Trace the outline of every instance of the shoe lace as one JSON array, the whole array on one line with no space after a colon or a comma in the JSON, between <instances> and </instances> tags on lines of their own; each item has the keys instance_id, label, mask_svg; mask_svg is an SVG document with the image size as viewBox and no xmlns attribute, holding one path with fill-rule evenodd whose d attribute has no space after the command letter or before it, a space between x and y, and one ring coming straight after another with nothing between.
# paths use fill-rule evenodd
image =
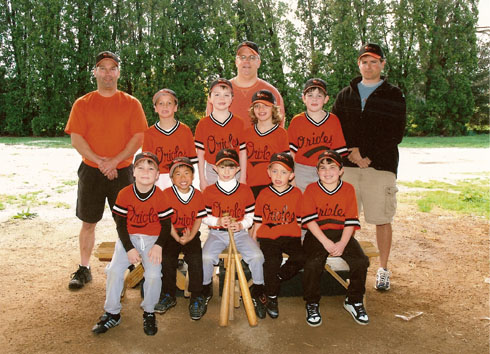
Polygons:
<instances>
[{"instance_id":1,"label":"shoe lace","mask_svg":"<svg viewBox=\"0 0 490 354\"><path fill-rule=\"evenodd\" d=\"M359 317L366 316L367 316L366 310L365 309L362 303L355 303L354 306Z\"/></svg>"},{"instance_id":2,"label":"shoe lace","mask_svg":"<svg viewBox=\"0 0 490 354\"><path fill-rule=\"evenodd\" d=\"M382 283L386 283L388 278L388 273L389 275L388 271L384 271L384 269L382 272L378 272L377 277L378 275L378 282Z\"/></svg>"},{"instance_id":3,"label":"shoe lace","mask_svg":"<svg viewBox=\"0 0 490 354\"><path fill-rule=\"evenodd\" d=\"M318 305L314 304L308 304L307 307L308 315L312 317L317 317L319 315L318 310Z\"/></svg>"},{"instance_id":4,"label":"shoe lace","mask_svg":"<svg viewBox=\"0 0 490 354\"><path fill-rule=\"evenodd\" d=\"M84 277L83 270L82 268L78 268L73 274L72 272L72 279L79 279Z\"/></svg>"}]
</instances>

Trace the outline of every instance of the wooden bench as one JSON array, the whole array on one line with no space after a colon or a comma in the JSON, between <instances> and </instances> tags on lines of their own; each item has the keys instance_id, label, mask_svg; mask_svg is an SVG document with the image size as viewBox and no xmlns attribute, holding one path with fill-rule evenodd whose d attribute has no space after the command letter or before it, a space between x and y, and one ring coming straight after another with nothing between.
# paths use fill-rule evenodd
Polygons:
<instances>
[{"instance_id":1,"label":"wooden bench","mask_svg":"<svg viewBox=\"0 0 490 354\"><path fill-rule=\"evenodd\" d=\"M111 261L115 246L115 242L102 242L95 250L94 255L101 261ZM122 297L124 293L127 287L134 287L142 280L144 271L142 266L140 263L134 270L126 274L125 279L125 284L123 290ZM177 270L177 287L184 292L185 297L191 296L188 290L189 277L187 271L185 276L181 271ZM379 256L379 251L373 243L369 241L359 241L359 243L364 252L370 259ZM325 265L325 270L347 290L349 283L345 280L327 263ZM225 265L228 256L227 249L225 249L218 257L223 260ZM183 254L181 253L178 258L183 260ZM283 254L283 258L288 258L288 254ZM237 306L237 302L235 298L235 306ZM339 258L337 257L328 257L331 258Z\"/></svg>"}]
</instances>

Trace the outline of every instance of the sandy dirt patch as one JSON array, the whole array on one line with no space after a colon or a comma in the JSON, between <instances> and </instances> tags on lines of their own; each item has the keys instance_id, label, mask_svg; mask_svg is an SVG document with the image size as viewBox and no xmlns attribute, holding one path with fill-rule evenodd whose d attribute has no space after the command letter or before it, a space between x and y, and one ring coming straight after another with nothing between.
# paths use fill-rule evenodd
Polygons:
<instances>
[{"instance_id":1,"label":"sandy dirt patch","mask_svg":"<svg viewBox=\"0 0 490 354\"><path fill-rule=\"evenodd\" d=\"M324 324L317 328L310 328L305 321L304 301L298 297L279 299L280 317L275 320L269 318L260 321L256 328L249 328L243 309L236 310L236 318L227 329L218 327L219 298L214 296L204 318L196 322L189 320L186 299L178 298L178 305L163 316L158 316L159 332L154 338L143 334L139 290L129 290L123 304L121 325L101 336L94 336L90 330L101 314L105 295L105 263L92 259L94 281L77 293L67 290L69 276L79 260L78 247L79 222L73 214L76 195L76 171L80 162L78 154L72 149L43 149L0 144L2 151L0 158L0 195L20 197L0 210L0 265L2 270L0 294L0 346L2 353L222 353L433 353L487 353L489 349L489 265L488 219L474 216L465 216L437 209L430 213L421 213L413 206L401 204L394 223L394 243L391 257L392 291L380 294L372 288L378 260L373 260L367 280L367 309L372 322L367 326L358 326L342 307L343 296L322 297L321 308ZM399 180L429 179L452 180L477 176L483 171L489 171L488 149L402 149ZM108 210L97 228L96 242L115 240L117 235ZM358 239L374 240L374 227L363 223ZM27 210L39 215L32 220L15 220L11 217ZM409 321L394 317L422 311L422 315Z\"/></svg>"}]
</instances>

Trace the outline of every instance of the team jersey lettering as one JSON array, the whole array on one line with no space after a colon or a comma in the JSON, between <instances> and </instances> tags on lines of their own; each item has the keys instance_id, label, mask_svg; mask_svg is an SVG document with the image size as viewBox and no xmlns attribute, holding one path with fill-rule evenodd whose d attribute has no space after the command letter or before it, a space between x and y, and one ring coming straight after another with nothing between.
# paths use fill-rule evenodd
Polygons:
<instances>
[{"instance_id":1,"label":"team jersey lettering","mask_svg":"<svg viewBox=\"0 0 490 354\"><path fill-rule=\"evenodd\" d=\"M235 202L234 205L228 206L223 205L218 201L214 201L212 207L213 211L213 215L215 215L214 211L218 211L218 217L222 217L225 213L234 218L239 219L243 218L244 214L245 214L244 209L239 206L238 202Z\"/></svg>"},{"instance_id":2,"label":"team jersey lettering","mask_svg":"<svg viewBox=\"0 0 490 354\"><path fill-rule=\"evenodd\" d=\"M300 149L304 147L309 147L315 145L321 144L325 144L329 146L330 147L333 141L333 136L331 135L327 135L323 130L319 136L315 136L315 132L314 134L313 132L311 137L306 137L302 135L298 136L298 148Z\"/></svg>"},{"instance_id":3,"label":"team jersey lettering","mask_svg":"<svg viewBox=\"0 0 490 354\"><path fill-rule=\"evenodd\" d=\"M190 215L183 213L179 213L179 210L176 208L174 213L175 217L175 222L173 222L173 224L177 224L181 227L188 228L192 228L195 222L197 214L195 211L192 211Z\"/></svg>"},{"instance_id":4,"label":"team jersey lettering","mask_svg":"<svg viewBox=\"0 0 490 354\"><path fill-rule=\"evenodd\" d=\"M178 146L174 146L176 147L172 150L169 149L165 151L165 148L162 146L158 146L155 151L155 153L159 159L160 163L162 164L169 165L176 157L187 156L186 152L181 150L182 149Z\"/></svg>"},{"instance_id":5,"label":"team jersey lettering","mask_svg":"<svg viewBox=\"0 0 490 354\"><path fill-rule=\"evenodd\" d=\"M154 209L153 207L149 209L147 213L142 212L138 213L134 205L129 205L127 209L128 209L128 215L127 217L129 222L135 227L144 227L150 223L159 221L158 213Z\"/></svg>"},{"instance_id":6,"label":"team jersey lettering","mask_svg":"<svg viewBox=\"0 0 490 354\"><path fill-rule=\"evenodd\" d=\"M333 207L331 206L327 203L324 208L318 208L317 211L319 217L330 216L344 217L346 216L345 212L339 204L337 202Z\"/></svg>"},{"instance_id":7,"label":"team jersey lettering","mask_svg":"<svg viewBox=\"0 0 490 354\"><path fill-rule=\"evenodd\" d=\"M230 133L228 136L227 140L226 140L222 138L217 138L213 135L209 135L207 139L207 144L208 152L212 154L216 153L222 149L227 148L232 148L232 149L239 146L239 139L235 137Z\"/></svg>"},{"instance_id":8,"label":"team jersey lettering","mask_svg":"<svg viewBox=\"0 0 490 354\"><path fill-rule=\"evenodd\" d=\"M253 141L249 141L246 145L247 151L247 157L248 159L259 160L264 160L262 161L256 161L252 162L251 161L252 165L257 164L263 162L268 162L273 152L269 150L271 149L269 145L260 146L256 147Z\"/></svg>"},{"instance_id":9,"label":"team jersey lettering","mask_svg":"<svg viewBox=\"0 0 490 354\"><path fill-rule=\"evenodd\" d=\"M288 205L284 205L282 209L273 208L270 204L266 203L262 209L262 219L265 224L272 223L276 223L280 224L291 223L296 222L296 213L289 210Z\"/></svg>"}]
</instances>

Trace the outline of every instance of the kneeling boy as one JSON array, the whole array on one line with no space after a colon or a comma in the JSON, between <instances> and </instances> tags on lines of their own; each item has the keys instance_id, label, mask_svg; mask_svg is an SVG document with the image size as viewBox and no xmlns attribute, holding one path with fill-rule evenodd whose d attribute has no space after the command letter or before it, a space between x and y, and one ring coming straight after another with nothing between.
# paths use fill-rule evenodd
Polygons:
<instances>
[{"instance_id":1,"label":"kneeling boy","mask_svg":"<svg viewBox=\"0 0 490 354\"><path fill-rule=\"evenodd\" d=\"M368 316L363 305L363 297L365 293L365 283L369 260L354 237L355 230L360 229L356 199L354 187L340 179L343 173L342 157L335 151L326 150L319 156L317 166L319 181L308 185L303 196L302 211L302 224L308 228L303 244L306 255L303 280L304 298L306 302L307 322L310 326L319 326L322 322L319 310L320 292L320 280L328 256L342 257L350 267L350 282L344 304L344 308L351 314L357 323L364 325L369 323Z\"/></svg>"},{"instance_id":2,"label":"kneeling boy","mask_svg":"<svg viewBox=\"0 0 490 354\"><path fill-rule=\"evenodd\" d=\"M207 304L212 296L212 278L214 266L218 264L220 254L229 244L228 230L233 231L237 250L241 254L243 259L249 266L252 275L253 285L251 293L256 313L259 318L266 318L263 269L264 257L257 243L249 235L248 230L252 225L255 202L251 188L236 181L235 176L240 169L238 153L231 149L221 149L216 156L216 171L219 179L215 184L208 186L203 192L207 213L207 217L203 219L203 223L209 226L209 234L203 248L203 294Z\"/></svg>"},{"instance_id":3,"label":"kneeling boy","mask_svg":"<svg viewBox=\"0 0 490 354\"><path fill-rule=\"evenodd\" d=\"M201 192L193 187L194 168L190 159L186 157L177 157L172 161L169 174L172 180L173 186L164 190L164 194L172 206L174 211L172 218L172 232L167 236L164 244L162 268L163 272L163 283L160 301L155 307L155 312L164 313L176 304L176 275L179 253L184 251L184 261L188 264L189 280L189 290L191 294L189 309L191 319L198 320L205 314L206 310L205 300L202 296L202 282L203 276L201 243L199 230L202 219L206 214L204 200Z\"/></svg>"},{"instance_id":4,"label":"kneeling boy","mask_svg":"<svg viewBox=\"0 0 490 354\"><path fill-rule=\"evenodd\" d=\"M256 203L254 219L255 223L253 235L254 239L258 239L265 259L264 265L265 289L267 297L266 309L271 318L277 318L279 314L278 305L278 297L281 281L292 279L303 267L305 258L301 243L301 223L300 210L302 194L299 188L291 186L290 182L294 177L294 161L290 154L283 152L272 155L267 171L272 183L259 193ZM289 258L281 267L284 253L288 254Z\"/></svg>"},{"instance_id":5,"label":"kneeling boy","mask_svg":"<svg viewBox=\"0 0 490 354\"><path fill-rule=\"evenodd\" d=\"M116 242L115 248L111 263L107 267L106 300L104 306L105 313L101 316L100 321L91 329L95 333L104 333L109 329L118 325L121 321L120 311L121 307L120 297L124 282L124 273L131 264L142 262L144 269L144 292L145 296L141 306L144 310L143 317L143 324L144 332L148 335L153 335L157 333L157 327L154 312L155 305L158 301L161 288L161 275L162 245L166 235L170 232L171 225L169 217L173 212L162 191L155 184L159 175L159 160L155 155L149 152L144 152L136 155L134 162L134 171L135 183L123 188L118 195L113 208L119 238Z\"/></svg>"}]
</instances>

